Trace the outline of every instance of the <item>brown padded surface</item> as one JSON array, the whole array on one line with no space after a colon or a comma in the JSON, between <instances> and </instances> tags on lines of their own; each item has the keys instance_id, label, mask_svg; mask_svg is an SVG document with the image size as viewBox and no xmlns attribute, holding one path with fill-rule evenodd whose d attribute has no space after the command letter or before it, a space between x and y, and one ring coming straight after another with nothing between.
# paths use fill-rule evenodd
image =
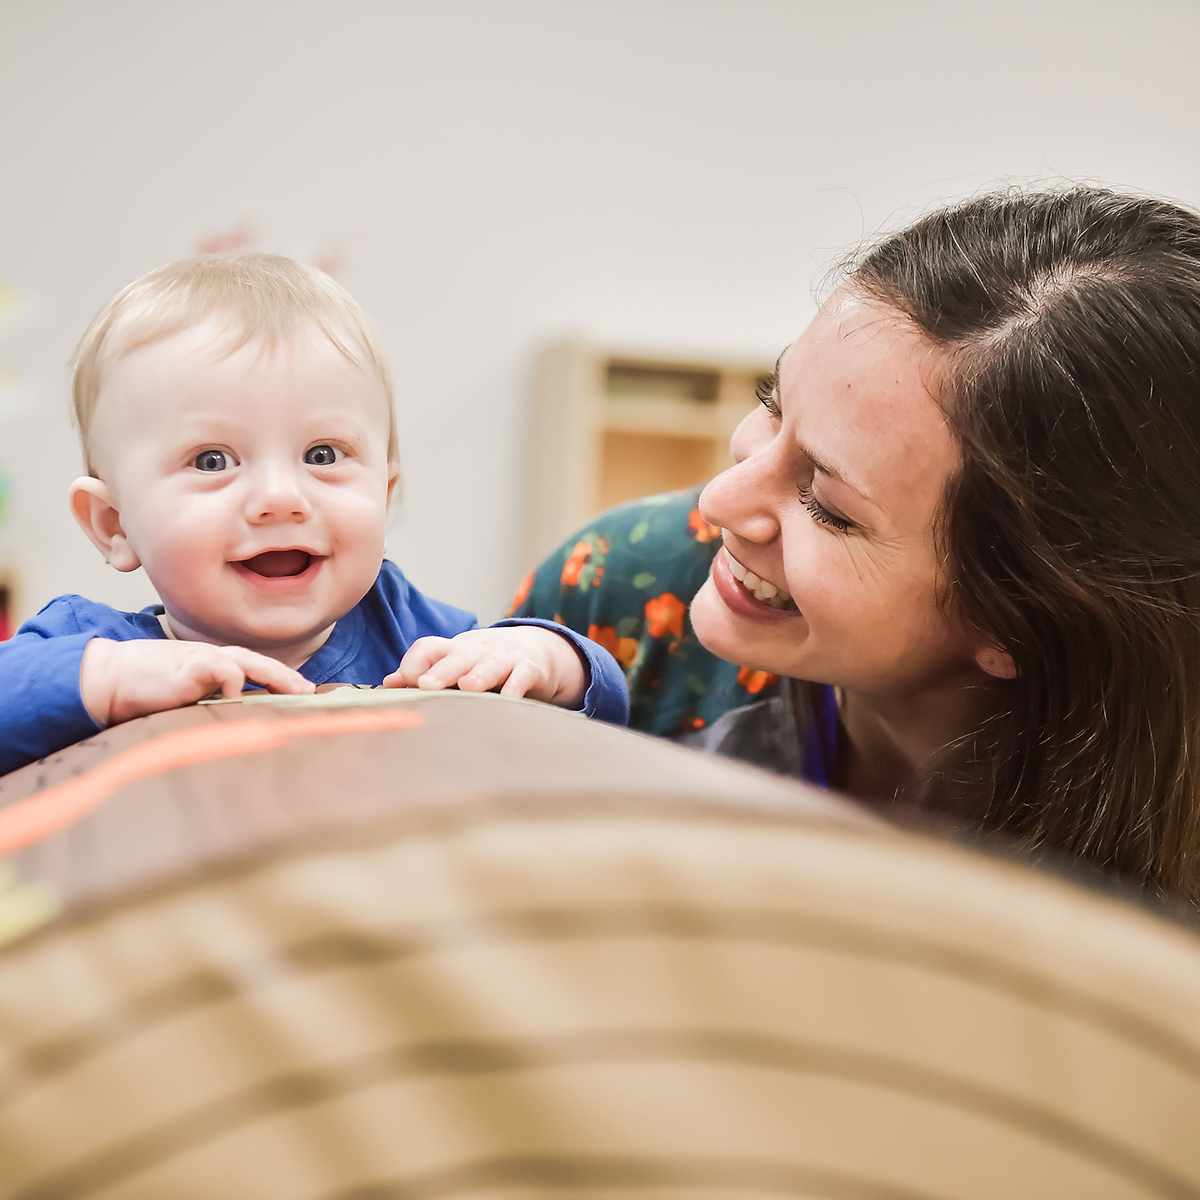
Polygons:
<instances>
[{"instance_id":1,"label":"brown padded surface","mask_svg":"<svg viewBox=\"0 0 1200 1200\"><path fill-rule=\"evenodd\" d=\"M120 788L76 822L0 863L0 1129L0 1197L4 1200L755 1200L1200 1200L1200 942L1192 933L1116 901L950 845L885 829L834 798L763 774L538 707L481 696L357 700L347 714L414 712L421 725L341 734L328 709L257 702L161 715L6 780L0 837L34 787L87 781L175 738L279 728L316 713L326 724L273 750L193 764Z\"/></svg>"},{"instance_id":2,"label":"brown padded surface","mask_svg":"<svg viewBox=\"0 0 1200 1200\"><path fill-rule=\"evenodd\" d=\"M394 818L410 825L466 822L490 807L518 805L529 811L571 804L685 806L699 814L729 810L880 829L885 827L847 802L762 771L682 749L545 705L487 695L341 690L301 703L263 696L248 702L207 704L161 713L111 728L71 748L0 779L0 820L6 808L91 770L162 735L230 722L259 721L300 723L318 714L335 717L390 708L418 717L417 728L300 736L275 749L181 767L128 784L81 820L12 856L12 865L24 883L48 886L66 909L85 907L124 893L205 872L279 847Z\"/></svg>"}]
</instances>

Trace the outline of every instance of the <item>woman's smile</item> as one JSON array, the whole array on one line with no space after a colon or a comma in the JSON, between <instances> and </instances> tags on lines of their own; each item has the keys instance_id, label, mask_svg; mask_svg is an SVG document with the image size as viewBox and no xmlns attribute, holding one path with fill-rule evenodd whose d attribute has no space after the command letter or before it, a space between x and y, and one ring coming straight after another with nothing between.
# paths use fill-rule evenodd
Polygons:
<instances>
[{"instance_id":1,"label":"woman's smile","mask_svg":"<svg viewBox=\"0 0 1200 1200\"><path fill-rule=\"evenodd\" d=\"M750 571L730 554L724 546L714 560L711 576L718 595L733 612L757 621L776 622L789 620L800 616L795 603L787 592Z\"/></svg>"},{"instance_id":2,"label":"woman's smile","mask_svg":"<svg viewBox=\"0 0 1200 1200\"><path fill-rule=\"evenodd\" d=\"M754 595L756 600L766 603L773 608L784 610L790 609L795 610L796 606L789 593L784 589L755 574L739 561L725 548L728 564L732 574L745 589Z\"/></svg>"}]
</instances>

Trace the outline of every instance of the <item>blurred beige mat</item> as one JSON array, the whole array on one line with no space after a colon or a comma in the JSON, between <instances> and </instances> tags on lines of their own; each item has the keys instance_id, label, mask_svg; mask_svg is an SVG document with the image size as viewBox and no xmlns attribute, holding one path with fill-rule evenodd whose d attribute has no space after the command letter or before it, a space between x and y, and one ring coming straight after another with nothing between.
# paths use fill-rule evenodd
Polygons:
<instances>
[{"instance_id":1,"label":"blurred beige mat","mask_svg":"<svg viewBox=\"0 0 1200 1200\"><path fill-rule=\"evenodd\" d=\"M124 725L0 781L0 1195L24 1200L221 1198L287 1200L813 1198L865 1200L1200 1197L1200 944L1191 932L1112 899L955 847L887 829L842 801L781 779L544 707L490 696L340 693L303 705L269 700L188 708Z\"/></svg>"}]
</instances>

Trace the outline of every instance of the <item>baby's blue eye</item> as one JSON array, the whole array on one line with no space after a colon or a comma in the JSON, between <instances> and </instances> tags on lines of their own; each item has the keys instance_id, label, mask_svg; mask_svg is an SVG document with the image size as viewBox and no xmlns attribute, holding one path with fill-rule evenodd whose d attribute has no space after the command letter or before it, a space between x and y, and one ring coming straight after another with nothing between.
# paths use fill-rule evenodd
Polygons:
<instances>
[{"instance_id":1,"label":"baby's blue eye","mask_svg":"<svg viewBox=\"0 0 1200 1200\"><path fill-rule=\"evenodd\" d=\"M204 472L216 472L223 471L227 465L227 456L220 450L206 450L198 455L194 461L195 468Z\"/></svg>"},{"instance_id":2,"label":"baby's blue eye","mask_svg":"<svg viewBox=\"0 0 1200 1200\"><path fill-rule=\"evenodd\" d=\"M337 452L331 445L322 444L310 448L305 454L304 461L310 465L327 466L336 464L337 458Z\"/></svg>"}]
</instances>

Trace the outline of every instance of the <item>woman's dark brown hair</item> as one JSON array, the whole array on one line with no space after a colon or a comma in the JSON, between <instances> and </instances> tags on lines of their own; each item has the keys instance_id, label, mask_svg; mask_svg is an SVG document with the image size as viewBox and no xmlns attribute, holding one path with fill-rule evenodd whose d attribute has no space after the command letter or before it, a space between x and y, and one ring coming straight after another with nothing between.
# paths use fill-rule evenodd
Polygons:
<instances>
[{"instance_id":1,"label":"woman's dark brown hair","mask_svg":"<svg viewBox=\"0 0 1200 1200\"><path fill-rule=\"evenodd\" d=\"M962 449L962 465L945 496L941 526L948 572L947 600L1011 654L1019 671L1002 707L979 736L982 790L973 816L982 827L1012 834L1028 846L1071 855L1182 902L1200 903L1200 216L1167 202L1083 187L1062 191L987 195L933 214L870 250L853 271L855 285L906 314L940 352L942 401Z\"/></svg>"}]
</instances>

